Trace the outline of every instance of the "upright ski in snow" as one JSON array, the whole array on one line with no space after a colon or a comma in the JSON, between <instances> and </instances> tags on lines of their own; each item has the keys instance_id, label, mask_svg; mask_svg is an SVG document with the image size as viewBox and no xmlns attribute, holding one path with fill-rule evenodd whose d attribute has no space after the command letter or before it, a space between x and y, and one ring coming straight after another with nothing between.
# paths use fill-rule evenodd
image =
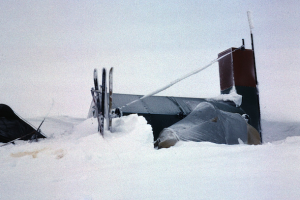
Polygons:
<instances>
[{"instance_id":1,"label":"upright ski in snow","mask_svg":"<svg viewBox=\"0 0 300 200\"><path fill-rule=\"evenodd\" d=\"M106 105L106 70L107 69L103 68L102 73L102 83L101 90L102 88L101 93L101 109L100 116L101 120L99 125L100 129L100 133L103 137L104 135L104 120L106 116L105 117Z\"/></svg>"},{"instance_id":2,"label":"upright ski in snow","mask_svg":"<svg viewBox=\"0 0 300 200\"><path fill-rule=\"evenodd\" d=\"M98 118L98 130L103 137L104 137L104 130L105 128L111 131L112 129L112 119L114 116L114 112L112 108L112 104L113 82L113 68L110 69L109 74L109 95L107 91L106 78L106 70L107 69L103 68L102 73L102 84L99 88L98 80L97 69L94 70L94 82L95 90L93 87L91 91L93 98L93 102L94 106L92 107L93 109L93 116ZM107 124L105 126L104 124L105 120Z\"/></svg>"},{"instance_id":3,"label":"upright ski in snow","mask_svg":"<svg viewBox=\"0 0 300 200\"><path fill-rule=\"evenodd\" d=\"M98 121L98 130L103 137L104 130L103 132L103 119L104 119L103 115L101 111L102 111L100 99L101 99L100 96L101 91L99 90L98 77L97 69L94 69L94 88L92 88L91 93L92 93L93 101L95 105L95 111L94 116L96 116Z\"/></svg>"},{"instance_id":4,"label":"upright ski in snow","mask_svg":"<svg viewBox=\"0 0 300 200\"><path fill-rule=\"evenodd\" d=\"M109 72L109 111L108 113L109 123L108 127L109 131L112 131L112 102L113 86L113 67L112 67Z\"/></svg>"}]
</instances>

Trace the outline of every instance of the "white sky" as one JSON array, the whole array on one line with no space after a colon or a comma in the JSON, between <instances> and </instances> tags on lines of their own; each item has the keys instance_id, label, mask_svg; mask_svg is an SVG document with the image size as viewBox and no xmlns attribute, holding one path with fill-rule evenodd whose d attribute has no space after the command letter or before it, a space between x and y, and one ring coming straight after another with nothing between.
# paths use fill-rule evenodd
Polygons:
<instances>
[{"instance_id":1,"label":"white sky","mask_svg":"<svg viewBox=\"0 0 300 200\"><path fill-rule=\"evenodd\" d=\"M235 1L182 1L178 0L170 1L68 1L59 0L53 1L24 1L0 1L0 67L1 71L0 90L0 102L10 105L16 112L25 117L46 115L53 99L55 104L51 114L68 115L86 117L91 99L90 89L93 85L93 69L113 66L115 70L114 85L115 92L124 93L147 94L192 70L205 65L217 57L218 53L230 47L239 47L243 37L246 43L246 48L251 48L249 29L246 12L251 9L255 28L253 30L255 46L262 113L262 117L266 119L289 120L299 121L300 115L299 66L300 62L298 58L300 45L299 32L300 13L298 12L300 1L263 1L259 0ZM176 85L159 95L189 96L198 97L211 97L219 94L218 64L215 64L209 69Z\"/></svg>"}]
</instances>

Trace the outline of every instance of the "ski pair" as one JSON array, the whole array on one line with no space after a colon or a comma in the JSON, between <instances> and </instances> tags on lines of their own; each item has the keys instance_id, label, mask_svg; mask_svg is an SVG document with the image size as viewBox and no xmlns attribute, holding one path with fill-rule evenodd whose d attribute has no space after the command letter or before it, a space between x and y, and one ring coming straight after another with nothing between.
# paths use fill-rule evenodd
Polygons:
<instances>
[{"instance_id":1,"label":"ski pair","mask_svg":"<svg viewBox=\"0 0 300 200\"><path fill-rule=\"evenodd\" d=\"M107 126L108 126L108 130L112 131L112 114L111 116L112 108L112 103L113 83L113 68L110 69L109 74L109 94L108 94L107 94L106 79L106 70L107 69L103 68L102 73L102 84L99 88L97 69L94 69L94 88L91 89L94 104L95 106L95 112L94 116L96 116L98 121L98 130L103 137L104 137L104 124L105 118L108 123ZM106 108L108 104L109 108ZM108 98L107 99L107 95L110 97Z\"/></svg>"}]
</instances>

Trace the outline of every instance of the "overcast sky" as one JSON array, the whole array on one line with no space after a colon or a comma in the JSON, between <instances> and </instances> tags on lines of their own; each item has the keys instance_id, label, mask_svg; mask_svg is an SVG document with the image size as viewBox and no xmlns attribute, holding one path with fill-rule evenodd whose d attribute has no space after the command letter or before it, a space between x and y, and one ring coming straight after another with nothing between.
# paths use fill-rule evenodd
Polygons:
<instances>
[{"instance_id":1,"label":"overcast sky","mask_svg":"<svg viewBox=\"0 0 300 200\"><path fill-rule=\"evenodd\" d=\"M51 115L68 115L86 117L91 100L90 90L93 85L93 68L114 67L115 76L114 80L115 92L123 93L146 94L199 67L204 66L217 57L218 53L230 47L239 47L244 37L247 48L251 48L249 27L246 13L250 9L255 28L253 29L262 112L262 117L266 119L289 120L299 121L300 117L299 65L300 41L299 37L300 7L299 1L263 1L259 0L235 1L206 1L202 0L146 1L66 1L62 0L50 1L29 0L15 1L0 1L0 67L1 71L0 90L0 102L10 105L15 111L25 117L46 115L53 101L55 103ZM219 94L218 64L176 85L159 95L203 97L211 97Z\"/></svg>"}]
</instances>

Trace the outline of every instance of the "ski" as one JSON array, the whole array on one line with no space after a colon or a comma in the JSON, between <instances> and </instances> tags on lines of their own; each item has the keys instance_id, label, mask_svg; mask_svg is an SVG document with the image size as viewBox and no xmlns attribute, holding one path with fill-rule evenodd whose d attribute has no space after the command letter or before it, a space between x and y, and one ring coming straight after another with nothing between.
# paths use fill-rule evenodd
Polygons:
<instances>
[{"instance_id":1,"label":"ski","mask_svg":"<svg viewBox=\"0 0 300 200\"><path fill-rule=\"evenodd\" d=\"M103 124L103 117L101 117L101 108L100 97L100 93L98 81L98 76L97 69L94 69L94 90L93 87L91 91L92 93L93 101L95 105L95 109L94 118L96 115L98 122L98 130L103 137L103 128L101 128L101 124Z\"/></svg>"},{"instance_id":2,"label":"ski","mask_svg":"<svg viewBox=\"0 0 300 200\"><path fill-rule=\"evenodd\" d=\"M106 116L105 113L106 115L106 70L107 69L103 68L102 73L102 84L101 89L102 87L101 96L101 105L100 120L101 118L100 123L101 121L100 126L100 133L103 137L104 135L104 120Z\"/></svg>"},{"instance_id":3,"label":"ski","mask_svg":"<svg viewBox=\"0 0 300 200\"><path fill-rule=\"evenodd\" d=\"M108 127L109 131L113 132L112 131L112 102L113 86L113 68L112 66L109 72L109 111L108 113L109 123Z\"/></svg>"},{"instance_id":4,"label":"ski","mask_svg":"<svg viewBox=\"0 0 300 200\"><path fill-rule=\"evenodd\" d=\"M94 102L97 109L97 112L100 113L100 101L99 94L100 90L99 92L98 76L97 69L94 69L94 85L95 89L96 90L92 91L96 93L96 97L95 102Z\"/></svg>"}]
</instances>

